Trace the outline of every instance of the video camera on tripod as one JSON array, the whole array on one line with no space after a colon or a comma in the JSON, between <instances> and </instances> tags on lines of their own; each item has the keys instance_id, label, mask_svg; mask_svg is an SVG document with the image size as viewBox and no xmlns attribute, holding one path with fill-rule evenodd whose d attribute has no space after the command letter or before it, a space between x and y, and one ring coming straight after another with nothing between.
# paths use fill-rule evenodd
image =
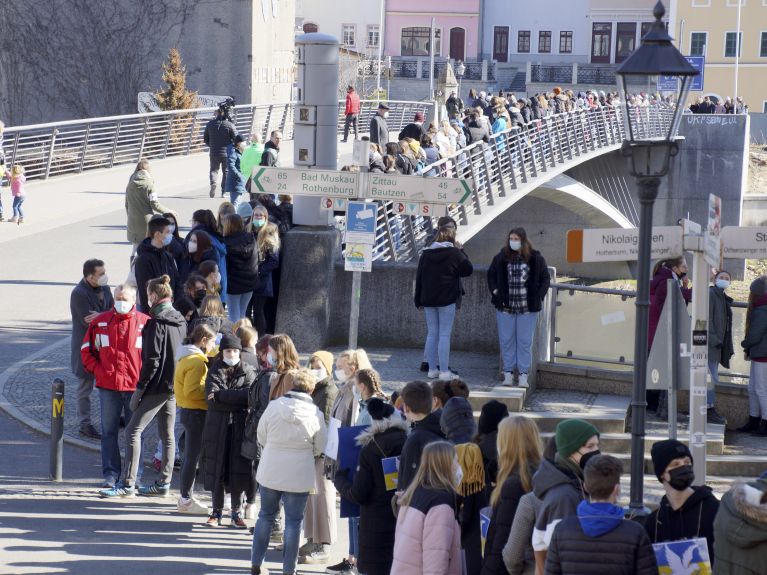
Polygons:
<instances>
[{"instance_id":1,"label":"video camera on tripod","mask_svg":"<svg viewBox=\"0 0 767 575\"><path fill-rule=\"evenodd\" d=\"M228 97L223 101L218 104L218 113L224 117L227 121L234 122L232 111L235 105L236 105L234 97Z\"/></svg>"}]
</instances>

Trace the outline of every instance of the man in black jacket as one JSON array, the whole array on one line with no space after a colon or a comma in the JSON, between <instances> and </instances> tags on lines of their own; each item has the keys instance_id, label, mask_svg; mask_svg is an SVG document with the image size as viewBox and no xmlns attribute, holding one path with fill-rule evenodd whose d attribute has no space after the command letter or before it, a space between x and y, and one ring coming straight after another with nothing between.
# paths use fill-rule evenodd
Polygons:
<instances>
[{"instance_id":1,"label":"man in black jacket","mask_svg":"<svg viewBox=\"0 0 767 575\"><path fill-rule=\"evenodd\" d=\"M653 548L646 534L640 524L624 518L624 510L615 504L620 492L620 476L623 470L620 460L608 455L593 455L585 465L584 474L585 489L591 497L579 504L577 514L561 521L555 528L549 548L545 566L546 575L578 574L599 575L657 575L658 568Z\"/></svg>"},{"instance_id":2,"label":"man in black jacket","mask_svg":"<svg viewBox=\"0 0 767 575\"><path fill-rule=\"evenodd\" d=\"M134 271L138 293L139 303L138 310L148 314L150 310L146 289L149 280L167 275L171 278L171 287L174 294L182 294L178 270L173 256L166 248L174 238L170 230L170 221L163 216L156 216L149 221L148 228L149 236L138 246L136 258L134 262Z\"/></svg>"},{"instance_id":3,"label":"man in black jacket","mask_svg":"<svg viewBox=\"0 0 767 575\"><path fill-rule=\"evenodd\" d=\"M386 144L389 142L389 131L386 119L388 116L389 108L386 104L380 103L376 114L371 119L369 133L370 141L379 145L382 151L385 151Z\"/></svg>"},{"instance_id":4,"label":"man in black jacket","mask_svg":"<svg viewBox=\"0 0 767 575\"><path fill-rule=\"evenodd\" d=\"M282 139L282 133L277 130L271 132L270 140L265 144L260 166L274 167L279 165L279 161L280 143Z\"/></svg>"},{"instance_id":5,"label":"man in black jacket","mask_svg":"<svg viewBox=\"0 0 767 575\"><path fill-rule=\"evenodd\" d=\"M398 136L399 141L409 137L419 142L420 142L422 135L428 133L428 128L424 123L424 113L420 111L415 113L413 122L405 126Z\"/></svg>"},{"instance_id":6,"label":"man in black jacket","mask_svg":"<svg viewBox=\"0 0 767 575\"><path fill-rule=\"evenodd\" d=\"M222 170L222 179L220 188L221 192L221 197L224 197L224 190L227 171L227 146L233 142L237 132L236 127L226 116L225 110L220 107L215 118L210 120L206 126L203 137L205 145L209 147L210 165L209 182L210 180L210 190L209 194L211 198L215 197L215 191L219 168Z\"/></svg>"},{"instance_id":7,"label":"man in black jacket","mask_svg":"<svg viewBox=\"0 0 767 575\"><path fill-rule=\"evenodd\" d=\"M401 394L405 416L411 424L411 430L402 449L400 461L397 491L405 491L414 478L419 465L423 449L427 444L444 439L440 424L440 411L432 413L432 390L430 385L422 381L414 381L407 384L403 389Z\"/></svg>"}]
</instances>

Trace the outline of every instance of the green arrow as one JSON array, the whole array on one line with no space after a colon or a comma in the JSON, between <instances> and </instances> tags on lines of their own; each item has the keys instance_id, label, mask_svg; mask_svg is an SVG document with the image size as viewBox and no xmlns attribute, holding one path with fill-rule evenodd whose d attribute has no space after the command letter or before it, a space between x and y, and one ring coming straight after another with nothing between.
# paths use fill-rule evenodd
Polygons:
<instances>
[{"instance_id":1,"label":"green arrow","mask_svg":"<svg viewBox=\"0 0 767 575\"><path fill-rule=\"evenodd\" d=\"M253 177L253 181L257 187L260 192L265 192L265 190L259 181L259 179L263 174L265 172L265 168L261 168Z\"/></svg>"},{"instance_id":2,"label":"green arrow","mask_svg":"<svg viewBox=\"0 0 767 575\"><path fill-rule=\"evenodd\" d=\"M465 191L465 193L463 196L459 201L460 204L463 204L470 196L472 192L471 188L467 185L466 181L462 180L460 182L463 187Z\"/></svg>"}]
</instances>

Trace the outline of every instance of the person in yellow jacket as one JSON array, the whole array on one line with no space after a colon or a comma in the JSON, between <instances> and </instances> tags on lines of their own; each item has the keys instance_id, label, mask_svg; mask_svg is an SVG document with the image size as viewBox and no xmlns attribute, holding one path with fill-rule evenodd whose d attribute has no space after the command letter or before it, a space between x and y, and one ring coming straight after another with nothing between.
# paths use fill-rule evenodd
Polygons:
<instances>
[{"instance_id":1,"label":"person in yellow jacket","mask_svg":"<svg viewBox=\"0 0 767 575\"><path fill-rule=\"evenodd\" d=\"M178 513L208 515L208 509L193 497L193 489L196 472L202 450L203 431L207 409L207 400L205 392L205 383L208 371L208 354L216 345L216 334L207 324L198 324L180 348L176 358L177 362L174 377L174 389L177 405L180 409L180 416L185 435L185 452L181 472L180 493L178 508Z\"/></svg>"}]
</instances>

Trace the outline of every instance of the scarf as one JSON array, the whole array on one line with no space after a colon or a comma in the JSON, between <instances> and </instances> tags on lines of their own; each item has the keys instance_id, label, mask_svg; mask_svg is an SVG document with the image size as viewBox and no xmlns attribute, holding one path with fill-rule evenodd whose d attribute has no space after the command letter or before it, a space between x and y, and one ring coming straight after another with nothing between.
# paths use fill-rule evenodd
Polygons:
<instances>
[{"instance_id":1,"label":"scarf","mask_svg":"<svg viewBox=\"0 0 767 575\"><path fill-rule=\"evenodd\" d=\"M464 443L455 446L459 463L463 473L463 477L458 489L459 494L464 497L477 493L484 489L485 485L484 467L482 454L479 446L473 443Z\"/></svg>"}]
</instances>

